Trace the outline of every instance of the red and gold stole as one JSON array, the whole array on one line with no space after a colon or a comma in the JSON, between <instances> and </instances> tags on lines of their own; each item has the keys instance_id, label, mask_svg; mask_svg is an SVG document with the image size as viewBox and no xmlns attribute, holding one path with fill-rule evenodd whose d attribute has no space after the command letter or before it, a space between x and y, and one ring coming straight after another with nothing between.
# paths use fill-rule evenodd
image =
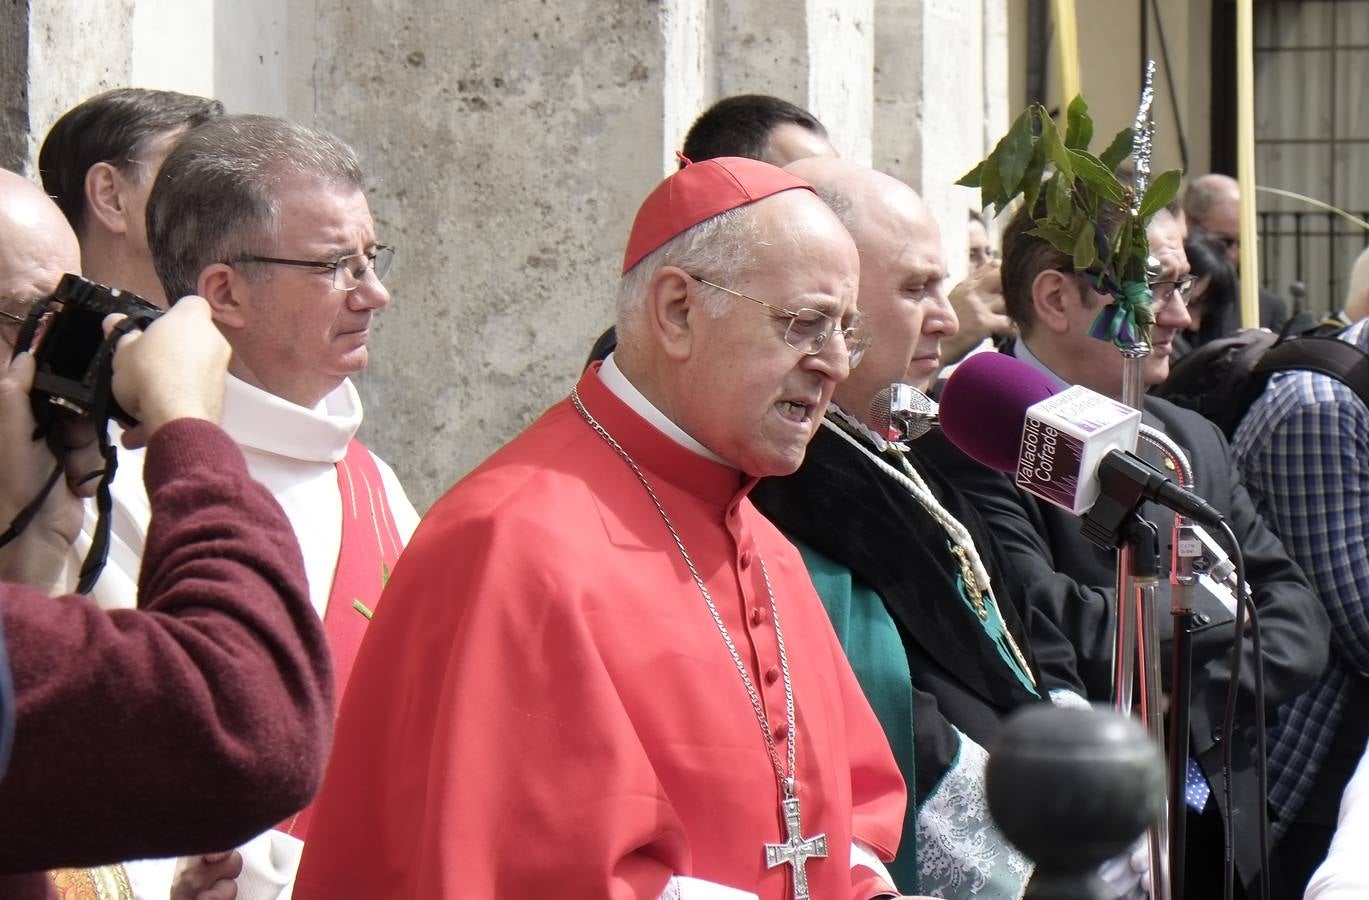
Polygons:
<instances>
[{"instance_id":1,"label":"red and gold stole","mask_svg":"<svg viewBox=\"0 0 1369 900\"><path fill-rule=\"evenodd\" d=\"M403 545L393 518L379 470L369 450L354 438L349 444L346 455L336 466L342 507L341 545L324 622L333 660L336 704L339 708L352 667L367 626ZM305 839L312 810L312 805L277 828L300 839Z\"/></svg>"}]
</instances>

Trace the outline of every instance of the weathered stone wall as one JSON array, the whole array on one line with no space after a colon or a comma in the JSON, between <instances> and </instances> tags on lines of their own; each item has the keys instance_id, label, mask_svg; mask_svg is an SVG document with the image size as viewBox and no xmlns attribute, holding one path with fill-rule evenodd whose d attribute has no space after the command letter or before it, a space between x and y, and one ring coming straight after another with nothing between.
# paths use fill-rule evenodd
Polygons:
<instances>
[{"instance_id":1,"label":"weathered stone wall","mask_svg":"<svg viewBox=\"0 0 1369 900\"><path fill-rule=\"evenodd\" d=\"M129 82L132 51L132 19L134 0L32 0L12 6L20 20L26 5L28 20L9 22L3 44L10 47L27 38L27 64L21 71L27 76L24 98L6 93L6 132L12 114L17 124L24 113L27 117L27 150L22 161L8 158L2 165L34 175L33 162L47 128L68 108L87 96Z\"/></svg>"},{"instance_id":2,"label":"weathered stone wall","mask_svg":"<svg viewBox=\"0 0 1369 900\"><path fill-rule=\"evenodd\" d=\"M31 0L14 0L5 7L0 35L0 131L0 167L18 171L24 171L29 155L29 136L32 129L29 111L29 65L28 36L31 7Z\"/></svg>"},{"instance_id":3,"label":"weathered stone wall","mask_svg":"<svg viewBox=\"0 0 1369 900\"><path fill-rule=\"evenodd\" d=\"M334 132L356 146L367 170L369 195L382 239L400 247L390 281L393 303L376 326L371 368L357 380L368 412L361 436L395 467L420 509L569 390L595 337L610 323L621 253L636 205L674 163L673 152L696 115L719 97L742 92L772 93L809 108L824 122L843 156L884 168L923 190L943 218L951 260L963 259L965 201L938 185L968 169L985 147L985 96L997 100L984 28L1007 0L507 0L498 4L454 0L30 0L31 41L0 37L0 52L34 57L13 67L27 72L7 94L6 123L28 136L28 158L55 115L97 90L120 83L214 94L233 111L282 114ZM45 66L64 54L63 78L49 80Z\"/></svg>"},{"instance_id":4,"label":"weathered stone wall","mask_svg":"<svg viewBox=\"0 0 1369 900\"><path fill-rule=\"evenodd\" d=\"M874 156L872 166L902 179L922 195L941 224L943 241L953 280L964 276L967 268L967 211L979 207L978 193L953 184L991 149L1007 128L1006 104L1002 101L1006 39L1001 27L1004 0L964 3L957 0L876 0Z\"/></svg>"},{"instance_id":5,"label":"weathered stone wall","mask_svg":"<svg viewBox=\"0 0 1369 900\"><path fill-rule=\"evenodd\" d=\"M627 229L637 203L662 176L663 56L659 5L635 0L566 0L550 5L537 0L508 0L495 6L475 0L419 0L381 14L375 5L319 0L315 73L317 122L355 145L369 172L370 197L380 234L401 248L390 285L394 299L373 340L372 365L358 383L368 412L364 438L383 456L394 461L420 508L569 390L595 337L612 319L612 297Z\"/></svg>"}]
</instances>

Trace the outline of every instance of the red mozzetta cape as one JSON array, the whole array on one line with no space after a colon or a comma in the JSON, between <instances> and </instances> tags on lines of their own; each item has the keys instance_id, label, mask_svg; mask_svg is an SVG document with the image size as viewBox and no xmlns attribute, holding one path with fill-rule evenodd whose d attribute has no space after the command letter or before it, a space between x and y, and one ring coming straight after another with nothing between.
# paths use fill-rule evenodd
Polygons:
<instances>
[{"instance_id":1,"label":"red mozzetta cape","mask_svg":"<svg viewBox=\"0 0 1369 900\"><path fill-rule=\"evenodd\" d=\"M656 898L672 875L686 875L757 893L768 900L789 896L789 868L765 869L763 844L785 840L775 776L750 701L729 653L660 516L625 464L565 400L447 493L425 518L396 567L356 661L341 713L337 739L294 891L295 899L491 897ZM758 687L782 758L786 754L785 703L774 624L759 561L764 558L779 606L796 701L798 774L805 836L825 832L832 855L807 865L814 898L868 898L880 892L879 879L865 867L850 868L849 847L856 837L888 860L896 848L905 804L904 786L877 721L860 691L798 554L744 497L753 482L678 445L631 411L590 371L578 386L585 405L641 466L686 544Z\"/></svg>"}]
</instances>

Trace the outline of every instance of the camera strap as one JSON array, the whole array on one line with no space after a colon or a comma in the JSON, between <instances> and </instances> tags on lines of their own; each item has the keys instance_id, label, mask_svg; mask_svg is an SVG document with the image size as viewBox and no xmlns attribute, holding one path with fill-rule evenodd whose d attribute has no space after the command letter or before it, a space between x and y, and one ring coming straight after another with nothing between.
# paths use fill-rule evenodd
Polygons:
<instances>
[{"instance_id":1,"label":"camera strap","mask_svg":"<svg viewBox=\"0 0 1369 900\"><path fill-rule=\"evenodd\" d=\"M26 316L14 341L14 354L32 350L32 345L40 323L48 311L48 304L40 301L34 304Z\"/></svg>"},{"instance_id":2,"label":"camera strap","mask_svg":"<svg viewBox=\"0 0 1369 900\"><path fill-rule=\"evenodd\" d=\"M98 432L99 447L105 462L96 491L97 521L90 548L80 568L76 593L87 594L93 588L106 563L110 546L112 499L110 486L117 467L117 450L109 440L108 431L108 417Z\"/></svg>"},{"instance_id":3,"label":"camera strap","mask_svg":"<svg viewBox=\"0 0 1369 900\"><path fill-rule=\"evenodd\" d=\"M87 594L93 588L106 563L110 544L112 503L111 484L117 468L117 450L109 437L109 426L114 410L111 382L113 353L118 340L139 326L131 319L124 319L115 325L98 349L95 360L100 376L90 412L90 420L96 429L98 445L104 464L103 468L87 476L87 480L98 475L100 479L96 492L97 520L90 547L80 569L76 593ZM34 412L38 420L32 440L44 440L57 463L35 498L20 511L7 529L0 536L0 548L10 543L32 522L63 474L65 450L59 413L37 406ZM32 328L26 328L27 334L21 336L21 343L32 339Z\"/></svg>"},{"instance_id":4,"label":"camera strap","mask_svg":"<svg viewBox=\"0 0 1369 900\"><path fill-rule=\"evenodd\" d=\"M36 497L20 511L7 529L0 536L0 547L7 545L22 532L32 521L62 475L63 467L59 460ZM50 428L44 430L41 426L32 434L34 442L44 437L55 457L60 458L60 440L54 437L56 431ZM56 449L52 449L54 444L58 445Z\"/></svg>"},{"instance_id":5,"label":"camera strap","mask_svg":"<svg viewBox=\"0 0 1369 900\"><path fill-rule=\"evenodd\" d=\"M112 388L112 365L115 347L122 337L141 326L133 318L124 318L115 324L97 352L95 363L99 371L98 386L91 405L91 418L96 428L98 444L104 463L96 493L97 520L90 547L80 569L76 593L87 594L93 588L107 561L110 544L112 503L111 486L117 467L117 449L109 439L109 426L115 409Z\"/></svg>"},{"instance_id":6,"label":"camera strap","mask_svg":"<svg viewBox=\"0 0 1369 900\"><path fill-rule=\"evenodd\" d=\"M62 442L51 426L51 422L38 422L38 426L33 431L33 440L47 439L48 448L57 463L36 496L19 513L0 536L0 547L20 536L33 520L62 476ZM25 317L14 342L14 357L30 348L45 311L44 304L37 303Z\"/></svg>"},{"instance_id":7,"label":"camera strap","mask_svg":"<svg viewBox=\"0 0 1369 900\"><path fill-rule=\"evenodd\" d=\"M62 475L64 450L58 431L52 427L52 420L46 419L38 422L32 437L32 441L45 440L57 464L34 499L21 509L9 526L0 536L0 547L7 545L22 533L33 520ZM45 304L39 303L34 306L25 318L15 341L14 354L30 350L39 325L45 313Z\"/></svg>"}]
</instances>

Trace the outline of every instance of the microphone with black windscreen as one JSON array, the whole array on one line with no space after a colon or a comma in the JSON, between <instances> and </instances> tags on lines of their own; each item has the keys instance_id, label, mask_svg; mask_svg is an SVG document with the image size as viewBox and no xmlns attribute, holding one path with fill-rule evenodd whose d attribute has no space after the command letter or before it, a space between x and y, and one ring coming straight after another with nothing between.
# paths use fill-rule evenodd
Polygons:
<instances>
[{"instance_id":1,"label":"microphone with black windscreen","mask_svg":"<svg viewBox=\"0 0 1369 900\"><path fill-rule=\"evenodd\" d=\"M1114 712L1098 709L1057 708L1047 704L1028 704L1007 719L991 746L986 772L986 793L991 815L1006 837L1038 866L1023 900L1111 900L1118 895L1096 873L1103 863L1124 854L1147 828L1153 826L1163 811L1165 793L1164 760L1144 730L1133 721Z\"/></svg>"},{"instance_id":2,"label":"microphone with black windscreen","mask_svg":"<svg viewBox=\"0 0 1369 900\"><path fill-rule=\"evenodd\" d=\"M1019 488L1077 515L1085 515L1085 535L1102 546L1115 546L1119 524L1145 500L1154 501L1198 522L1218 528L1223 514L1203 499L1171 481L1132 452L1140 422L1140 412L1086 388L1073 386L1062 389L1048 375L1025 363L1004 354L986 353L972 356L960 364L944 385L939 406L939 424L948 439L970 457L990 468L1012 474Z\"/></svg>"}]
</instances>

